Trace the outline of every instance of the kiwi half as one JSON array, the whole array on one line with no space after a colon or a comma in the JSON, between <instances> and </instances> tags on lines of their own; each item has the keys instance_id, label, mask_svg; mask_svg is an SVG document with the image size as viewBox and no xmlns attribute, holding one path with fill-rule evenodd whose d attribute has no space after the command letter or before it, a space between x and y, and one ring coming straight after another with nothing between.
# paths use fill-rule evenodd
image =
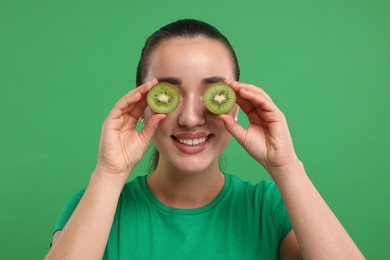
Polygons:
<instances>
[{"instance_id":1,"label":"kiwi half","mask_svg":"<svg viewBox=\"0 0 390 260\"><path fill-rule=\"evenodd\" d=\"M215 83L217 84L211 84L207 89L203 96L203 101L207 109L211 112L215 114L223 114L229 112L234 106L236 102L236 95L234 89L229 86L225 84Z\"/></svg>"},{"instance_id":2,"label":"kiwi half","mask_svg":"<svg viewBox=\"0 0 390 260\"><path fill-rule=\"evenodd\" d=\"M180 100L180 96L179 92L175 86L165 82L161 82L152 87L149 91L147 95L147 102L150 108L156 113L169 113L175 110L178 105Z\"/></svg>"}]
</instances>

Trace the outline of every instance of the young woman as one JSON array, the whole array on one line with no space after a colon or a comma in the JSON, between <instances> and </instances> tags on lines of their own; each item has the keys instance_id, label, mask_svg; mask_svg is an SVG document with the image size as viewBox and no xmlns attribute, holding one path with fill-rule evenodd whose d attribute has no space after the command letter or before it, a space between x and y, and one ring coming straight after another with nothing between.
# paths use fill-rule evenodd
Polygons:
<instances>
[{"instance_id":1,"label":"young woman","mask_svg":"<svg viewBox=\"0 0 390 260\"><path fill-rule=\"evenodd\" d=\"M264 90L249 84L239 82L239 68L236 56L227 39L215 28L203 22L188 19L177 21L163 27L149 37L143 49L137 72L137 87L121 98L113 108L103 124L97 166L92 174L87 188L74 195L67 204L56 225L52 246L46 258L53 259L290 259L364 259L362 254L317 191L305 173L304 166L295 153L285 117ZM264 181L254 185L242 181L237 177L221 172L218 159L232 135L252 157L267 170L274 182ZM224 83L230 85L237 93L237 105L231 112L218 116L208 111L203 104L202 95L211 83ZM146 94L157 82L168 82L179 88L181 99L178 109L168 114L154 114L147 105ZM156 169L150 174L126 183L128 177L145 152L152 140L157 151ZM239 107L246 114L250 122L248 129L242 128L236 121ZM136 132L136 122L141 119L145 122L141 132Z\"/></svg>"}]
</instances>

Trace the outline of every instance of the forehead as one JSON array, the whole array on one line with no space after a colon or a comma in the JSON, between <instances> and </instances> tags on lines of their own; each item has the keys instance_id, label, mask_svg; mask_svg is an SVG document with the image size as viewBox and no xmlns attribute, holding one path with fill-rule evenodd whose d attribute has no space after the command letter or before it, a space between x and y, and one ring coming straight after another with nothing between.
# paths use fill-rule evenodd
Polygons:
<instances>
[{"instance_id":1,"label":"forehead","mask_svg":"<svg viewBox=\"0 0 390 260\"><path fill-rule=\"evenodd\" d=\"M149 61L148 71L149 77L147 78L160 77L183 77L185 81L188 78L197 79L205 77L216 76L233 79L233 64L230 52L228 50L225 45L216 40L203 37L196 37L194 38L176 38L165 40L158 45L152 52Z\"/></svg>"}]
</instances>

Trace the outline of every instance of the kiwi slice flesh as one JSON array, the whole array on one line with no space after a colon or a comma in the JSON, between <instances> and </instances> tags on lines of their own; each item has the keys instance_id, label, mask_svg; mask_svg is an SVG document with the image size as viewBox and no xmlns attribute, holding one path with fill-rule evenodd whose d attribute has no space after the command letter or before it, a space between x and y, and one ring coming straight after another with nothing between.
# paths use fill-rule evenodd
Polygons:
<instances>
[{"instance_id":1,"label":"kiwi slice flesh","mask_svg":"<svg viewBox=\"0 0 390 260\"><path fill-rule=\"evenodd\" d=\"M203 101L207 109L211 112L215 114L223 114L231 111L236 103L236 94L233 88L225 84L216 83L209 85L206 91L203 96Z\"/></svg>"},{"instance_id":2,"label":"kiwi slice flesh","mask_svg":"<svg viewBox=\"0 0 390 260\"><path fill-rule=\"evenodd\" d=\"M152 87L149 91L147 95L147 102L150 108L156 113L169 113L175 110L178 105L180 100L180 96L179 92L175 86L171 84L165 82L161 82Z\"/></svg>"}]
</instances>

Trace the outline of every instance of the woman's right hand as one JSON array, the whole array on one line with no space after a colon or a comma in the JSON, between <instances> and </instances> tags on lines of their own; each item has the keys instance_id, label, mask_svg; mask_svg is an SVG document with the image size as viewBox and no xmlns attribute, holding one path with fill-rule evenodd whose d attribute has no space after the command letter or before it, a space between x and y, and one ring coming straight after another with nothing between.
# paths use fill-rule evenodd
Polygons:
<instances>
[{"instance_id":1,"label":"woman's right hand","mask_svg":"<svg viewBox=\"0 0 390 260\"><path fill-rule=\"evenodd\" d=\"M112 109L103 124L99 148L98 159L96 170L101 173L110 174L123 175L125 182L130 173L142 157L150 143L150 141L160 121L167 116L164 114L154 114L148 118L140 132L137 131L136 126L137 122L142 115L147 106L146 95L150 88L159 82L154 79L134 89L121 98Z\"/></svg>"}]
</instances>

